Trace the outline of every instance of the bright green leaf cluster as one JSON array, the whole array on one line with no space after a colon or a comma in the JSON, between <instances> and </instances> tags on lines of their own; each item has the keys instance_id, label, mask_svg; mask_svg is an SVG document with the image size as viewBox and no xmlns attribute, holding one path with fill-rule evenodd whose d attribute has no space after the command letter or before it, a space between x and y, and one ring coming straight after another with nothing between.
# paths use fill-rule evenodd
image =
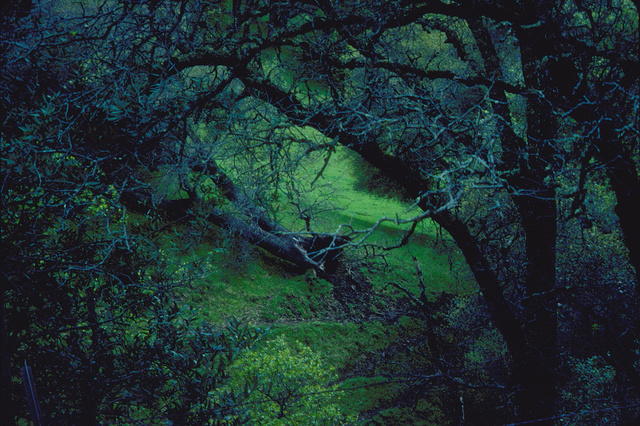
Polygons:
<instances>
[{"instance_id":1,"label":"bright green leaf cluster","mask_svg":"<svg viewBox=\"0 0 640 426\"><path fill-rule=\"evenodd\" d=\"M335 383L338 378L334 368L323 365L321 358L309 347L297 341L291 344L281 336L261 347L245 352L230 370L232 388L243 387L247 396L247 407L248 417L257 424L270 425L346 424L356 419L341 413L340 401L341 393Z\"/></svg>"}]
</instances>

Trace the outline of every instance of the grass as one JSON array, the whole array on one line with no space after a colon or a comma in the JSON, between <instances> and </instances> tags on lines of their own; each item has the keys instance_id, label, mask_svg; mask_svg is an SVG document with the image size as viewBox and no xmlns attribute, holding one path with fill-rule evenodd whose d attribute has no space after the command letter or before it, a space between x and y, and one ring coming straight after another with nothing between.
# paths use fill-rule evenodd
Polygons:
<instances>
[{"instance_id":1,"label":"grass","mask_svg":"<svg viewBox=\"0 0 640 426\"><path fill-rule=\"evenodd\" d=\"M309 346L322 355L327 364L332 366L343 375L353 369L356 363L367 353L382 349L398 338L398 330L379 321L372 321L364 323L348 322L328 322L314 321L276 327L272 331L273 336L283 335L287 339L300 341Z\"/></svg>"},{"instance_id":2,"label":"grass","mask_svg":"<svg viewBox=\"0 0 640 426\"><path fill-rule=\"evenodd\" d=\"M348 257L360 261L352 263L370 279L374 297L368 302L354 300L346 304L336 301L331 283L319 278L311 271L301 275L291 275L277 260L247 244L222 234L210 238L211 247L199 247L209 255L210 268L183 296L184 302L198 308L204 321L221 325L232 316L248 324L270 329L265 341L281 336L290 341L301 341L321 356L323 362L336 368L343 380L341 388L350 389L340 403L346 413L369 413L385 423L395 416L411 418L410 413L379 410L383 407L392 407L403 386L373 374L364 367L372 355L398 341L415 337L424 328L407 317L391 322L380 321L386 310L406 295L388 283L393 282L419 295L413 256L419 261L428 292L439 293L469 294L478 291L462 256L448 238L431 221L423 221L405 247L394 250L373 249L374 245L396 244L407 228L387 221L378 227L365 242L370 245L367 250L357 249L348 253ZM320 232L333 232L342 224L348 224L356 229L368 229L381 217L410 217L418 213L398 196L375 195L363 187L357 160L347 149L338 149L314 187L307 192L307 197L328 196L333 208L315 217ZM301 174L300 179L313 179L324 162L323 157L305 166L306 177ZM359 304L369 303L370 318L355 315ZM279 212L286 218L287 213L285 205Z\"/></svg>"},{"instance_id":3,"label":"grass","mask_svg":"<svg viewBox=\"0 0 640 426\"><path fill-rule=\"evenodd\" d=\"M322 280L314 280L307 276L290 276L271 259L258 252L247 243L225 240L225 253L216 253L210 261L214 266L209 274L197 283L190 301L201 306L206 319L215 323L221 323L232 314L252 323L268 323L282 321L307 320L322 317L321 308L335 308L330 285ZM368 252L354 251L351 255L358 258L366 258L366 271L375 290L399 298L402 293L387 284L393 282L418 292L415 265L411 259L415 257L420 264L428 290L438 293L444 291L455 293L464 293L475 290L472 280L461 255L431 221L424 221L404 248L388 251L370 246ZM331 187L335 210L322 214L318 221L322 227L319 231L330 232L347 223L359 230L370 228L380 217L411 216L418 212L408 210L409 206L397 198L376 196L357 188L357 176L343 171L353 169L353 154L340 149L323 173L325 184ZM364 242L373 245L396 244L408 227L385 222ZM318 172L310 167L309 176Z\"/></svg>"},{"instance_id":4,"label":"grass","mask_svg":"<svg viewBox=\"0 0 640 426\"><path fill-rule=\"evenodd\" d=\"M288 276L271 271L257 263L248 267L245 273L226 269L218 269L196 283L187 296L188 303L199 305L203 318L208 322L222 324L228 318L234 316L250 324L270 324L312 320L323 316L323 309L333 309L327 302L331 297L331 285L326 281L317 279L310 274L298 276Z\"/></svg>"}]
</instances>

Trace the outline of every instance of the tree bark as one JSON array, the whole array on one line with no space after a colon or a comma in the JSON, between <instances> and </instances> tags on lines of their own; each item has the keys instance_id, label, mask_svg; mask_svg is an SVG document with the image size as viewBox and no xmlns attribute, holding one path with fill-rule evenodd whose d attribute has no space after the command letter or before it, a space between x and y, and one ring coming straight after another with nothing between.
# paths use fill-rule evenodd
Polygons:
<instances>
[{"instance_id":1,"label":"tree bark","mask_svg":"<svg viewBox=\"0 0 640 426\"><path fill-rule=\"evenodd\" d=\"M556 229L556 208L553 188L537 191L535 196L525 196L517 197L517 204L522 218L521 222L526 238L526 256L527 260L525 286L527 294L522 303L524 320L526 325L523 331L530 350L530 358L515 366L514 377L523 388L518 397L518 406L522 413L522 419L530 421L541 418L551 418L555 416L558 393L557 385L558 379L557 314L557 303L555 299ZM539 424L553 424L552 419Z\"/></svg>"},{"instance_id":2,"label":"tree bark","mask_svg":"<svg viewBox=\"0 0 640 426\"><path fill-rule=\"evenodd\" d=\"M284 235L278 235L267 231L249 221L245 221L238 219L235 215L216 212L211 212L207 217L208 221L222 228L230 230L246 241L254 245L263 249L270 254L276 257L292 264L293 268L299 272L309 269L314 269L324 271L324 266L319 262L311 258L305 246L309 247L309 242L307 238L297 237L292 234Z\"/></svg>"},{"instance_id":3,"label":"tree bark","mask_svg":"<svg viewBox=\"0 0 640 426\"><path fill-rule=\"evenodd\" d=\"M467 226L450 212L445 212L434 217L433 220L445 229L454 240L462 252L472 272L477 283L480 287L495 326L501 333L516 364L524 362L529 356L529 349L524 336L522 324L515 314L505 297L497 276L489 263L478 242Z\"/></svg>"},{"instance_id":4,"label":"tree bark","mask_svg":"<svg viewBox=\"0 0 640 426\"><path fill-rule=\"evenodd\" d=\"M600 139L596 142L598 157L602 163L606 165L606 169L612 189L616 195L616 203L615 212L619 219L626 247L629 251L629 260L635 270L636 284L636 293L640 294L640 222L638 218L638 208L636 203L640 198L640 180L639 173L633 160L631 150L626 149L622 141L618 140L614 126L610 121L605 121L601 126Z\"/></svg>"},{"instance_id":5,"label":"tree bark","mask_svg":"<svg viewBox=\"0 0 640 426\"><path fill-rule=\"evenodd\" d=\"M348 242L344 236L328 236L309 237L296 234L279 225L272 224L267 216L255 216L259 210L253 203L249 204L245 199L244 209L237 212L222 212L212 207L204 219L219 227L236 233L239 237L264 250L270 254L291 264L293 269L300 273L311 268L325 273L325 263L335 262L341 250L340 246ZM129 191L121 194L121 201L126 208L134 212L145 215L156 208L169 219L178 222L195 219L193 209L199 201L197 198L172 200L164 200L156 206L152 205L150 195Z\"/></svg>"}]
</instances>

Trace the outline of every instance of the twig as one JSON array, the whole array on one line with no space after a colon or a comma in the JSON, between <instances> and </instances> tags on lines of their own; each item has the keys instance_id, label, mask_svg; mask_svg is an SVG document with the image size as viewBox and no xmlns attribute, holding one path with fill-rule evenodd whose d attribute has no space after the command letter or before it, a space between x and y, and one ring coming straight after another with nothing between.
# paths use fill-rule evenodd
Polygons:
<instances>
[{"instance_id":1,"label":"twig","mask_svg":"<svg viewBox=\"0 0 640 426\"><path fill-rule=\"evenodd\" d=\"M26 360L21 368L21 374L33 422L35 426L39 426L43 425L42 417L42 413L40 407L31 369L27 364Z\"/></svg>"}]
</instances>

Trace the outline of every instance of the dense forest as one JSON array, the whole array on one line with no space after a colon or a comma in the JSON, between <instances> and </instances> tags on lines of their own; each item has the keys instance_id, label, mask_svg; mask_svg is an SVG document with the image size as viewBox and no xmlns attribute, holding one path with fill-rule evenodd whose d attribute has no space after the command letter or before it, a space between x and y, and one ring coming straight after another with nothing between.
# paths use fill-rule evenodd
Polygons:
<instances>
[{"instance_id":1,"label":"dense forest","mask_svg":"<svg viewBox=\"0 0 640 426\"><path fill-rule=\"evenodd\" d=\"M638 0L12 0L0 15L1 223L1 413L3 424L236 424L631 425L640 423L640 228L636 203L640 196Z\"/></svg>"}]
</instances>

